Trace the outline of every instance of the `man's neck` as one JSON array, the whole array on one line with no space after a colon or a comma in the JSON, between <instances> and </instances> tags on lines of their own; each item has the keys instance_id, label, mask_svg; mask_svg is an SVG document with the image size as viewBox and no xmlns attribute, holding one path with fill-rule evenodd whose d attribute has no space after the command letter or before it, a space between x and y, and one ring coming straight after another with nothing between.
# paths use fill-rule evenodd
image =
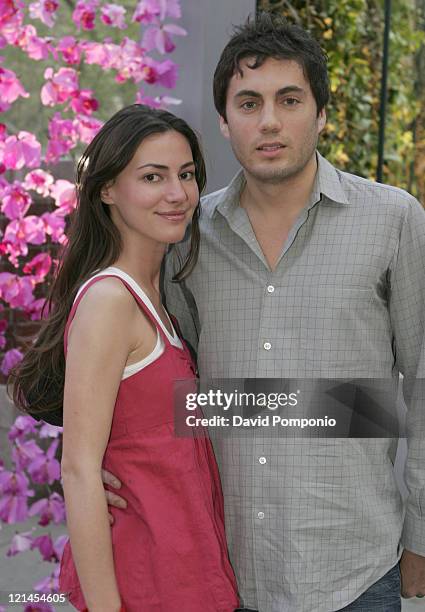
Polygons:
<instances>
[{"instance_id":1,"label":"man's neck","mask_svg":"<svg viewBox=\"0 0 425 612\"><path fill-rule=\"evenodd\" d=\"M246 209L248 214L255 211L255 216L261 215L265 220L277 218L290 220L298 216L299 212L307 206L312 192L317 171L317 164L316 155L314 154L302 171L297 174L284 179L279 183L268 183L257 179L245 172L246 184L240 197L240 206Z\"/></svg>"}]
</instances>

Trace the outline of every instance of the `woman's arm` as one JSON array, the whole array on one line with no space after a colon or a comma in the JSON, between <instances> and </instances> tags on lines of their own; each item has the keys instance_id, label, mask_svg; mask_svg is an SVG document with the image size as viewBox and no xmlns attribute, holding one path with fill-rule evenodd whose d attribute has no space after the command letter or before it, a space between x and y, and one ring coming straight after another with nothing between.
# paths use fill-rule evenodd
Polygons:
<instances>
[{"instance_id":1,"label":"woman's arm","mask_svg":"<svg viewBox=\"0 0 425 612\"><path fill-rule=\"evenodd\" d=\"M133 349L134 319L140 313L134 300L118 279L104 279L91 287L81 301L70 330L67 355L64 397L64 409L62 471L62 478L67 514L67 523L74 561L88 609L92 612L119 612L121 601L115 575L108 513L101 476L101 467L109 436L116 397L128 354Z\"/></svg>"}]
</instances>

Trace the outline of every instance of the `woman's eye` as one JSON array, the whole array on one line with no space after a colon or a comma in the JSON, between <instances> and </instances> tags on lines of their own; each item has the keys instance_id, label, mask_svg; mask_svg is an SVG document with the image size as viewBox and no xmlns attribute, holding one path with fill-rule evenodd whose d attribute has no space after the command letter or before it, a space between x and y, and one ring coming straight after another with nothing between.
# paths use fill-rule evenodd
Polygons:
<instances>
[{"instance_id":1,"label":"woman's eye","mask_svg":"<svg viewBox=\"0 0 425 612\"><path fill-rule=\"evenodd\" d=\"M180 175L183 180L191 180L195 177L195 173L192 171L186 171Z\"/></svg>"},{"instance_id":2,"label":"woman's eye","mask_svg":"<svg viewBox=\"0 0 425 612\"><path fill-rule=\"evenodd\" d=\"M160 179L159 175L155 174L148 174L143 177L143 180L149 183L151 183L158 182Z\"/></svg>"}]
</instances>

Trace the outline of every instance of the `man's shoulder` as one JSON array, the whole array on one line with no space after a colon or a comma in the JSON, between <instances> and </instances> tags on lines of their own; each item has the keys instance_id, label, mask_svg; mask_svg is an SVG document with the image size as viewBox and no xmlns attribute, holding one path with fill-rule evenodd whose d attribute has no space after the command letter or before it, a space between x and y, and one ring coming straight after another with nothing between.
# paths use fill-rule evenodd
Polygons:
<instances>
[{"instance_id":1,"label":"man's shoulder","mask_svg":"<svg viewBox=\"0 0 425 612\"><path fill-rule=\"evenodd\" d=\"M409 208L412 204L417 204L417 200L409 193L405 190L395 186L377 182L360 176L339 170L337 170L343 188L349 201L354 202L363 203L369 205L392 209L401 213L406 213Z\"/></svg>"}]
</instances>

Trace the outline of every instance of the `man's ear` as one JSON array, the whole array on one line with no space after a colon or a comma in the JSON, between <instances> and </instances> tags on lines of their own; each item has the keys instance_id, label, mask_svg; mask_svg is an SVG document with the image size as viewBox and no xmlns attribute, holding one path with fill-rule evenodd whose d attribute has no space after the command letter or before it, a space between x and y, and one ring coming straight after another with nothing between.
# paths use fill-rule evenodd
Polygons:
<instances>
[{"instance_id":1,"label":"man's ear","mask_svg":"<svg viewBox=\"0 0 425 612\"><path fill-rule=\"evenodd\" d=\"M107 183L101 188L101 192L100 193L102 202L109 205L114 204L114 201L111 192L112 183L110 182L108 183Z\"/></svg>"},{"instance_id":2,"label":"man's ear","mask_svg":"<svg viewBox=\"0 0 425 612\"><path fill-rule=\"evenodd\" d=\"M225 119L220 115L219 118L219 122L220 130L223 136L227 139L231 138L230 137L228 125Z\"/></svg>"},{"instance_id":3,"label":"man's ear","mask_svg":"<svg viewBox=\"0 0 425 612\"><path fill-rule=\"evenodd\" d=\"M322 108L318 116L318 133L319 133L324 129L326 122L327 118L326 114L326 110L323 108Z\"/></svg>"}]
</instances>

